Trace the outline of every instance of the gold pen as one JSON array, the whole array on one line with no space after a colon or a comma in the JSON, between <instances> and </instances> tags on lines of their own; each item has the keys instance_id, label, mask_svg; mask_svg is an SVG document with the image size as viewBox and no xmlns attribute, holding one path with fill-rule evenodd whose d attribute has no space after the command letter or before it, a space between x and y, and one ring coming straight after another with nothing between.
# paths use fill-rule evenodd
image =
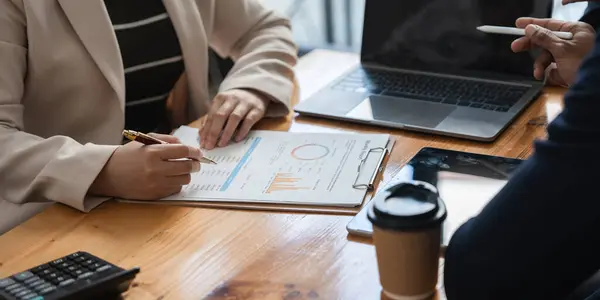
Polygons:
<instances>
[{"instance_id":1,"label":"gold pen","mask_svg":"<svg viewBox=\"0 0 600 300\"><path fill-rule=\"evenodd\" d=\"M128 139L132 141L136 141L141 143L145 145L166 144L169 144L166 142L158 139L146 134L139 132L131 130L124 130L123 132L123 136ZM215 165L218 164L214 161L204 157L203 157L198 160L202 163L211 164Z\"/></svg>"}]
</instances>

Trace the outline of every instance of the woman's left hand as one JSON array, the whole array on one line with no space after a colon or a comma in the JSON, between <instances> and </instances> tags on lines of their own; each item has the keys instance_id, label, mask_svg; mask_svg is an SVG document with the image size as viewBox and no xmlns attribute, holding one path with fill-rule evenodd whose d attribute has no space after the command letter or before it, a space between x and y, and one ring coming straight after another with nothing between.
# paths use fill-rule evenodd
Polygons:
<instances>
[{"instance_id":1,"label":"woman's left hand","mask_svg":"<svg viewBox=\"0 0 600 300\"><path fill-rule=\"evenodd\" d=\"M212 106L199 133L202 148L210 150L217 146L222 147L226 146L233 139L238 142L245 138L251 129L265 114L270 101L267 97L257 92L239 89L219 93L212 102Z\"/></svg>"}]
</instances>

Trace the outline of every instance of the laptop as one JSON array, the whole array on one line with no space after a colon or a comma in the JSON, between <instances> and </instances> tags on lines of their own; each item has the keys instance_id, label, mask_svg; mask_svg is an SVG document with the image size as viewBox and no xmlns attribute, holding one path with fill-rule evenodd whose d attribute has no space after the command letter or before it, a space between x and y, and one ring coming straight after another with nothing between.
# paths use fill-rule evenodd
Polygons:
<instances>
[{"instance_id":1,"label":"laptop","mask_svg":"<svg viewBox=\"0 0 600 300\"><path fill-rule=\"evenodd\" d=\"M392 1L366 0L360 65L339 77L322 89L295 107L295 111L300 114L437 134L482 141L493 141L539 94L545 83L533 77L534 52L513 53L509 45L518 37L479 32L476 28L481 25L513 26L518 17L527 16L543 18L551 16L552 0L398 0Z\"/></svg>"}]
</instances>

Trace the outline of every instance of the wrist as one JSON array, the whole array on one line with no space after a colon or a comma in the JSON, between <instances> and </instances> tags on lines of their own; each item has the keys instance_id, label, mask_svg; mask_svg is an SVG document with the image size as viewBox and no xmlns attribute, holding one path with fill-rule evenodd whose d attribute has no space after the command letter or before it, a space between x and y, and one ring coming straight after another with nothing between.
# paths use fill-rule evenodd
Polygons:
<instances>
[{"instance_id":1,"label":"wrist","mask_svg":"<svg viewBox=\"0 0 600 300\"><path fill-rule=\"evenodd\" d=\"M267 106L274 100L271 96L265 93L255 89L249 88L241 88L240 90L244 91L251 94L261 101Z\"/></svg>"},{"instance_id":2,"label":"wrist","mask_svg":"<svg viewBox=\"0 0 600 300\"><path fill-rule=\"evenodd\" d=\"M89 187L88 192L89 195L100 196L106 196L110 197L111 196L111 192L109 190L110 184L107 183L105 172L105 171L106 166L98 175Z\"/></svg>"}]
</instances>

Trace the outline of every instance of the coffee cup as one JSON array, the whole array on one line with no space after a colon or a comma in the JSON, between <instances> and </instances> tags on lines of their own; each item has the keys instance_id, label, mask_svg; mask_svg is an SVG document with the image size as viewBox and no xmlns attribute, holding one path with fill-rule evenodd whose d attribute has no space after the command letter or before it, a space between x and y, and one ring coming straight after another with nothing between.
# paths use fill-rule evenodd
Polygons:
<instances>
[{"instance_id":1,"label":"coffee cup","mask_svg":"<svg viewBox=\"0 0 600 300\"><path fill-rule=\"evenodd\" d=\"M368 217L373 225L373 240L375 247L381 284L385 295L389 298L395 300L416 300L427 299L435 293L438 279L439 263L439 257L442 235L442 224L447 215L445 204L439 196L437 189L431 184L420 181L406 181L392 186L381 192L373 199L374 203L368 213Z\"/></svg>"}]
</instances>

